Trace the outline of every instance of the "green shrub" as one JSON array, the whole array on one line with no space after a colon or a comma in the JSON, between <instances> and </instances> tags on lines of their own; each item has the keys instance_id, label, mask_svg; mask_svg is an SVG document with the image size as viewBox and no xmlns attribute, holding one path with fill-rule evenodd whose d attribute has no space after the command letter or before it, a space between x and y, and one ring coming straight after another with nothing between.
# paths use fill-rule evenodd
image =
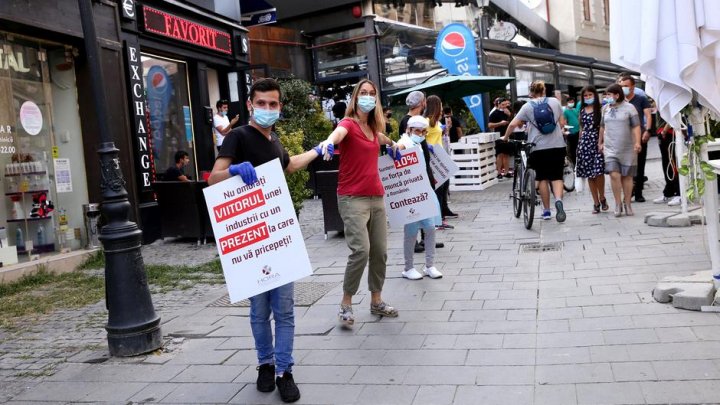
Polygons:
<instances>
[{"instance_id":1,"label":"green shrub","mask_svg":"<svg viewBox=\"0 0 720 405\"><path fill-rule=\"evenodd\" d=\"M310 173L306 170L300 170L290 174L286 174L286 180L296 213L298 216L303 205L304 200L312 195L312 192L306 188L306 184L309 179ZM276 131L280 138L281 142L291 156L304 153L303 142L303 134L301 130L289 132L283 127L277 126Z\"/></svg>"},{"instance_id":2,"label":"green shrub","mask_svg":"<svg viewBox=\"0 0 720 405\"><path fill-rule=\"evenodd\" d=\"M309 82L294 78L281 80L283 110L282 111L283 119L276 124L276 131L280 137L282 143L291 156L302 153L316 146L320 141L325 140L332 130L332 123L324 116L319 102L311 97L312 88ZM304 200L313 194L306 187L309 176L308 170L302 170L286 176L288 186L295 210L298 215L302 207Z\"/></svg>"}]
</instances>

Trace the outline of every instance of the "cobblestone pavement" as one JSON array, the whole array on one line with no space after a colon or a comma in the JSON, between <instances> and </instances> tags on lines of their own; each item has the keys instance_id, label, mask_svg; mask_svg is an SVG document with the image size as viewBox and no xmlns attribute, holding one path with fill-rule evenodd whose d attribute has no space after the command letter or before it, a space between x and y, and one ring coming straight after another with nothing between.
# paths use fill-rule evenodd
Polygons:
<instances>
[{"instance_id":1,"label":"cobblestone pavement","mask_svg":"<svg viewBox=\"0 0 720 405\"><path fill-rule=\"evenodd\" d=\"M335 317L348 250L343 238L332 233L324 240L320 200L308 200L300 216L314 275L301 281L337 286L312 305L296 307L295 375L303 395L299 403L477 404L720 403L720 391L713 387L720 377L720 319L719 314L684 311L653 302L650 291L661 276L684 275L709 268L703 227L655 228L643 224L643 213L670 208L647 203L634 205L636 217L614 218L606 213L592 216L590 196L571 192L566 198L567 223L537 220L531 231L510 215L509 180L481 192L452 192L450 207L461 215L452 230L438 232L438 239L447 245L437 252L436 265L444 274L443 279L415 281L402 280L402 230L389 230L388 277L382 295L401 312L396 319L374 317L367 310L369 296L363 288L355 298L356 326L351 330L339 329ZM278 393L262 394L255 391L255 353L245 307L213 306L225 293L225 287L200 285L188 290L153 295L154 304L163 321L164 349L132 358L108 358L103 325L107 317L103 301L77 310L59 311L29 322L18 330L0 331L0 402L19 403L280 403ZM217 257L214 244L198 246L192 241L165 241L142 247L145 263L200 263ZM657 197L662 183L658 160L648 160L647 200ZM534 252L520 248L527 243L557 244L558 251ZM414 257L422 267L422 254Z\"/></svg>"}]
</instances>

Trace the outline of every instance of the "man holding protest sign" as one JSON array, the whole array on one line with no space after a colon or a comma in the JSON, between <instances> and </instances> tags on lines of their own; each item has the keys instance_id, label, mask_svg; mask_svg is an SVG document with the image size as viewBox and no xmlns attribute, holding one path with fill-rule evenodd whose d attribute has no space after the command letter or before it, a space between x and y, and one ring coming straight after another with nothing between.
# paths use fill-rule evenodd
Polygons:
<instances>
[{"instance_id":1,"label":"man holding protest sign","mask_svg":"<svg viewBox=\"0 0 720 405\"><path fill-rule=\"evenodd\" d=\"M288 173L303 169L323 152L319 146L313 150L291 157L281 144L277 134L272 131L272 127L279 117L281 108L281 90L279 85L274 79L260 79L251 86L247 107L251 115L250 124L232 130L225 138L208 181L212 185L238 174L246 185L251 186L258 182L255 167L279 158L282 168ZM292 368L294 361L292 356L294 337L294 288L291 282L257 295L250 297L250 320L259 363L258 370L257 389L262 392L272 392L277 384L283 402L294 402L300 398L300 392L293 379ZM271 312L275 322L275 344L273 347L273 335L270 320ZM332 144L324 151L332 155ZM263 198L262 190L259 190L259 199ZM244 210L245 206L235 209ZM273 195L267 193L264 198Z\"/></svg>"}]
</instances>

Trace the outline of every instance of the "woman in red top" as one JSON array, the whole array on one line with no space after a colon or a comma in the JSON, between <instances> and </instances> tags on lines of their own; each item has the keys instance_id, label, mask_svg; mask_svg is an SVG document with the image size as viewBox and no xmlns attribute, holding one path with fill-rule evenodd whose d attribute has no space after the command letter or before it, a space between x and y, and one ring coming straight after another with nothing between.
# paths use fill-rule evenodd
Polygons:
<instances>
[{"instance_id":1,"label":"woman in red top","mask_svg":"<svg viewBox=\"0 0 720 405\"><path fill-rule=\"evenodd\" d=\"M380 132L385 129L385 122L377 88L371 80L363 79L355 86L345 117L339 122L337 127L321 145L325 147L329 144L340 145L340 158L338 188L338 201L340 214L344 222L345 238L351 251L346 268L343 287L344 292L339 315L340 321L346 326L353 326L352 296L357 293L364 268L369 260L368 286L371 296L370 313L383 316L396 317L399 312L382 300L381 293L386 273L387 245L387 227L384 203L384 189L380 180L378 169L378 151L381 144L395 146L393 141Z\"/></svg>"}]
</instances>

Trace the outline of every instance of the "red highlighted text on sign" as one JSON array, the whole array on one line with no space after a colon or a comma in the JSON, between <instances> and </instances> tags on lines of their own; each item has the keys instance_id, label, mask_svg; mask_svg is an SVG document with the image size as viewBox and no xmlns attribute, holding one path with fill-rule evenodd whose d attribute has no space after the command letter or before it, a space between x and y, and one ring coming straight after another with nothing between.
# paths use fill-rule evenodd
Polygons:
<instances>
[{"instance_id":1,"label":"red highlighted text on sign","mask_svg":"<svg viewBox=\"0 0 720 405\"><path fill-rule=\"evenodd\" d=\"M229 201L217 206L213 209L215 220L219 223L256 208L265 205L265 198L261 189L259 189Z\"/></svg>"},{"instance_id":2,"label":"red highlighted text on sign","mask_svg":"<svg viewBox=\"0 0 720 405\"><path fill-rule=\"evenodd\" d=\"M410 165L417 164L419 161L418 157L416 152L411 152L401 156L403 157L399 160L394 160L394 164L396 169L400 169Z\"/></svg>"},{"instance_id":3,"label":"red highlighted text on sign","mask_svg":"<svg viewBox=\"0 0 720 405\"><path fill-rule=\"evenodd\" d=\"M242 248L256 243L269 238L269 231L266 223L263 222L248 228L245 228L235 233L226 236L219 239L219 244L220 250L223 255L230 253Z\"/></svg>"}]
</instances>

